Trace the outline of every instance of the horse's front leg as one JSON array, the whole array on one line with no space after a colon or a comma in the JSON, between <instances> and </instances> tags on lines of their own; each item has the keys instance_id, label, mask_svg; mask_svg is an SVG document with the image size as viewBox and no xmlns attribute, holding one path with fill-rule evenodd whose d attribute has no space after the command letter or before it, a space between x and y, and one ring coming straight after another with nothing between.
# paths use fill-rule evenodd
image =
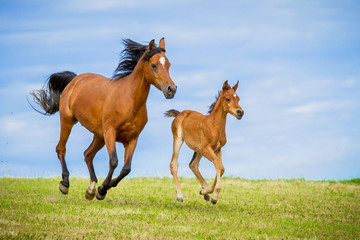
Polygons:
<instances>
[{"instance_id":1,"label":"horse's front leg","mask_svg":"<svg viewBox=\"0 0 360 240\"><path fill-rule=\"evenodd\" d=\"M205 194L209 194L215 191L214 195L212 197L211 201L214 205L215 204L217 203L219 194L221 190L221 185L220 178L223 174L225 170L222 161L221 154L221 150L216 154L215 155L214 151L209 147L205 149L204 148L203 155L211 161L212 161L215 167L216 171L216 176L214 182L208 191L209 192L203 193Z\"/></svg>"},{"instance_id":2,"label":"horse's front leg","mask_svg":"<svg viewBox=\"0 0 360 240\"><path fill-rule=\"evenodd\" d=\"M111 179L114 171L118 164L118 158L116 152L116 131L113 129L106 129L108 130L104 131L104 136L105 144L107 148L109 156L109 171L107 176L103 182L101 186L99 186L96 192L96 197L98 200L102 200L106 197L107 192L111 187L110 182L111 184Z\"/></svg>"},{"instance_id":3,"label":"horse's front leg","mask_svg":"<svg viewBox=\"0 0 360 240\"><path fill-rule=\"evenodd\" d=\"M115 178L111 180L111 187L116 187L119 182L130 173L131 169L131 165L133 154L135 150L137 143L137 138L135 138L126 143L124 143L125 152L124 153L124 165L119 175Z\"/></svg>"}]
</instances>

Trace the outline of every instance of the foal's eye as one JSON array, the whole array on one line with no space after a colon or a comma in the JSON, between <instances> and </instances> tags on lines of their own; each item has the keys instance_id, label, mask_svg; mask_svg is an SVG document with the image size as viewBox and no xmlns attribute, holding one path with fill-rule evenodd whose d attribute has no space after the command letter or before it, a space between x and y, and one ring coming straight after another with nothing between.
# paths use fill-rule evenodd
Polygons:
<instances>
[{"instance_id":1,"label":"foal's eye","mask_svg":"<svg viewBox=\"0 0 360 240\"><path fill-rule=\"evenodd\" d=\"M224 99L228 102L230 102L230 99L226 98Z\"/></svg>"}]
</instances>

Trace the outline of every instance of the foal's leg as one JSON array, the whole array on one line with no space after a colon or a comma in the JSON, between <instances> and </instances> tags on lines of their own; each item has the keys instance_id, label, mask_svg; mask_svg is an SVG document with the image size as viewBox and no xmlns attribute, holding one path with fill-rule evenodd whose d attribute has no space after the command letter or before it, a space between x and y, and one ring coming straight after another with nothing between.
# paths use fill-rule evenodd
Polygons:
<instances>
[{"instance_id":1,"label":"foal's leg","mask_svg":"<svg viewBox=\"0 0 360 240\"><path fill-rule=\"evenodd\" d=\"M85 160L86 163L89 171L90 177L90 184L86 190L86 191L85 195L86 199L91 200L94 198L96 189L97 177L96 177L93 165L93 159L98 151L104 146L104 139L96 135L94 135L93 140L88 149L84 152Z\"/></svg>"},{"instance_id":2,"label":"foal's leg","mask_svg":"<svg viewBox=\"0 0 360 240\"><path fill-rule=\"evenodd\" d=\"M181 136L174 136L173 148L173 152L172 159L170 165L171 174L173 175L174 180L176 187L177 199L179 202L183 202L183 197L182 193L181 188L178 177L178 157L179 151L183 143L183 138L182 140Z\"/></svg>"},{"instance_id":3,"label":"foal's leg","mask_svg":"<svg viewBox=\"0 0 360 240\"><path fill-rule=\"evenodd\" d=\"M114 129L110 128L111 129L106 129L104 132L104 138L105 142L108 152L110 160L109 161L109 171L107 176L103 182L101 186L99 186L96 192L96 197L98 200L102 200L106 197L107 190L111 188L110 182L114 171L118 164L118 158L116 152L116 132Z\"/></svg>"},{"instance_id":4,"label":"foal's leg","mask_svg":"<svg viewBox=\"0 0 360 240\"><path fill-rule=\"evenodd\" d=\"M119 182L126 176L130 173L131 169L131 165L133 154L134 153L137 142L137 138L135 139L134 139L125 144L124 145L125 150L124 155L124 165L118 177L115 178L111 180L111 187L116 187Z\"/></svg>"},{"instance_id":5,"label":"foal's leg","mask_svg":"<svg viewBox=\"0 0 360 240\"><path fill-rule=\"evenodd\" d=\"M195 151L191 161L189 165L190 168L193 172L199 181L202 187L202 189L200 192L201 195L204 195L204 199L208 202L210 198L209 194L203 194L207 192L209 188L208 185L202 176L199 170L199 163L202 156L201 154Z\"/></svg>"},{"instance_id":6,"label":"foal's leg","mask_svg":"<svg viewBox=\"0 0 360 240\"><path fill-rule=\"evenodd\" d=\"M213 193L217 182L217 175L215 175L215 179L212 185L209 190L209 193ZM222 158L221 149L217 152L215 152L216 156L222 161Z\"/></svg>"},{"instance_id":7,"label":"foal's leg","mask_svg":"<svg viewBox=\"0 0 360 240\"><path fill-rule=\"evenodd\" d=\"M67 194L68 193L69 185L69 171L68 171L65 159L66 147L65 147L72 128L75 123L77 122L73 117L69 116L60 116L60 122L61 128L60 135L60 139L56 148L57 155L62 167L62 180L59 185L59 189L63 194Z\"/></svg>"},{"instance_id":8,"label":"foal's leg","mask_svg":"<svg viewBox=\"0 0 360 240\"><path fill-rule=\"evenodd\" d=\"M217 203L219 194L221 190L221 187L220 178L223 174L225 170L223 165L222 162L221 156L221 152L220 149L218 154L215 154L211 147L208 147L203 150L203 155L211 161L212 161L215 167L216 171L216 176L213 184L207 193L207 194L212 193L215 189L215 192L211 200L212 203L215 204Z\"/></svg>"}]
</instances>

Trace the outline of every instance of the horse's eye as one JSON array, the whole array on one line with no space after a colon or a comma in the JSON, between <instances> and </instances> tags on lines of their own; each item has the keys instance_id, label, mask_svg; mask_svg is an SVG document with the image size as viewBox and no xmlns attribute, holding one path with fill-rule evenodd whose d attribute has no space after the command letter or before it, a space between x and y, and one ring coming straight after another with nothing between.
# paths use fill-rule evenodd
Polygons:
<instances>
[{"instance_id":1,"label":"horse's eye","mask_svg":"<svg viewBox=\"0 0 360 240\"><path fill-rule=\"evenodd\" d=\"M226 98L224 99L228 102L230 102L230 99Z\"/></svg>"},{"instance_id":2,"label":"horse's eye","mask_svg":"<svg viewBox=\"0 0 360 240\"><path fill-rule=\"evenodd\" d=\"M156 64L152 63L151 66L154 72L157 72L157 68Z\"/></svg>"}]
</instances>

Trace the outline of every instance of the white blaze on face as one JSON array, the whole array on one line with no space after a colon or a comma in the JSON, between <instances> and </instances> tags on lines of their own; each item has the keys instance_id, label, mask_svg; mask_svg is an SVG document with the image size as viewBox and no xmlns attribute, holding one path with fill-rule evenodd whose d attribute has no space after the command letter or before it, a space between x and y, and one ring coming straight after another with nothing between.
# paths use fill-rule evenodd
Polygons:
<instances>
[{"instance_id":1,"label":"white blaze on face","mask_svg":"<svg viewBox=\"0 0 360 240\"><path fill-rule=\"evenodd\" d=\"M234 96L236 99L237 95L234 93L233 97Z\"/></svg>"},{"instance_id":2,"label":"white blaze on face","mask_svg":"<svg viewBox=\"0 0 360 240\"><path fill-rule=\"evenodd\" d=\"M163 66L164 68L165 62L166 61L164 57L161 57L160 56L159 61Z\"/></svg>"}]
</instances>

